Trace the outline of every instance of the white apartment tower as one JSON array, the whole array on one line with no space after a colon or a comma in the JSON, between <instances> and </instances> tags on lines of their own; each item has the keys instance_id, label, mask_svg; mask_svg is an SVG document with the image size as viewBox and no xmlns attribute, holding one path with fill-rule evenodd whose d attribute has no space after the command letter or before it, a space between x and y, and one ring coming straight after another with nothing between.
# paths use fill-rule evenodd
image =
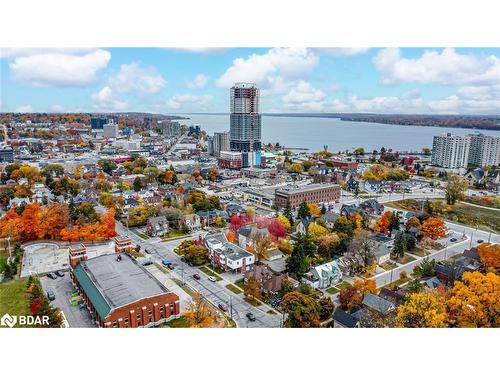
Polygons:
<instances>
[{"instance_id":1,"label":"white apartment tower","mask_svg":"<svg viewBox=\"0 0 500 375\"><path fill-rule=\"evenodd\" d=\"M500 137L495 137L482 134L471 134L471 139L469 155L469 164L478 167L492 166L496 166L500 165Z\"/></svg>"},{"instance_id":2,"label":"white apartment tower","mask_svg":"<svg viewBox=\"0 0 500 375\"><path fill-rule=\"evenodd\" d=\"M217 156L219 156L221 151L229 151L230 149L230 137L229 132L215 132L213 138L213 154Z\"/></svg>"},{"instance_id":3,"label":"white apartment tower","mask_svg":"<svg viewBox=\"0 0 500 375\"><path fill-rule=\"evenodd\" d=\"M470 144L471 140L470 136L463 136L451 135L451 133L436 136L434 136L432 156L432 164L451 169L460 168L466 168L468 164Z\"/></svg>"}]
</instances>

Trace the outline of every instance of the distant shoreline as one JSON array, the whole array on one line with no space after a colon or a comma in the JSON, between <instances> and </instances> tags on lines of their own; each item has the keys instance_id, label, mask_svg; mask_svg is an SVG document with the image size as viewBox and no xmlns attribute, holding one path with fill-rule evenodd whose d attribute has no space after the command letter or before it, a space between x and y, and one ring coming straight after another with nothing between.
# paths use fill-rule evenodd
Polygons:
<instances>
[{"instance_id":1,"label":"distant shoreline","mask_svg":"<svg viewBox=\"0 0 500 375\"><path fill-rule=\"evenodd\" d=\"M351 121L404 126L414 126L444 128L456 128L476 130L487 130L500 131L500 115L426 115L380 114L340 113L261 113L265 117L282 117L305 118L336 118L342 121ZM229 113L186 113L185 116L194 115L229 115Z\"/></svg>"}]
</instances>

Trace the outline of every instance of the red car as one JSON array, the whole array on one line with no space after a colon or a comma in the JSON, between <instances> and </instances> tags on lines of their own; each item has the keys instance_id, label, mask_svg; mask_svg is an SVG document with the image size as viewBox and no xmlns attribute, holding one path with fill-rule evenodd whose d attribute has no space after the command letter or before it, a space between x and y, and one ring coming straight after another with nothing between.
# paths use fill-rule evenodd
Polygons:
<instances>
[{"instance_id":1,"label":"red car","mask_svg":"<svg viewBox=\"0 0 500 375\"><path fill-rule=\"evenodd\" d=\"M194 274L193 277L194 279L199 280L200 280L200 275L198 274Z\"/></svg>"}]
</instances>

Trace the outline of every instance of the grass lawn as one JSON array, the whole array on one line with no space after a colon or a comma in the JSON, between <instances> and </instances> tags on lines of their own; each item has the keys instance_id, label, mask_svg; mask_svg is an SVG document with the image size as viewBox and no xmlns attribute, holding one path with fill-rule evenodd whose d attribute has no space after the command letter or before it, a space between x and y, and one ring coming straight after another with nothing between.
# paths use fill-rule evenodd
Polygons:
<instances>
[{"instance_id":1,"label":"grass lawn","mask_svg":"<svg viewBox=\"0 0 500 375\"><path fill-rule=\"evenodd\" d=\"M31 315L31 312L29 308L29 295L27 292L27 279L21 279L19 280L11 281L0 284L0 316L2 316L6 313L13 315Z\"/></svg>"},{"instance_id":2,"label":"grass lawn","mask_svg":"<svg viewBox=\"0 0 500 375\"><path fill-rule=\"evenodd\" d=\"M168 241L173 239L184 238L182 237L187 237L191 236L187 233L182 232L174 229L171 229L166 235L161 238L162 241Z\"/></svg>"},{"instance_id":3,"label":"grass lawn","mask_svg":"<svg viewBox=\"0 0 500 375\"><path fill-rule=\"evenodd\" d=\"M188 319L186 316L182 316L178 318L165 323L162 327L179 328L189 328L190 326L190 324Z\"/></svg>"},{"instance_id":4,"label":"grass lawn","mask_svg":"<svg viewBox=\"0 0 500 375\"><path fill-rule=\"evenodd\" d=\"M200 270L201 271L210 276L214 276L217 281L219 281L223 279L216 273L212 271L212 270L205 266L203 266L199 268Z\"/></svg>"},{"instance_id":5,"label":"grass lawn","mask_svg":"<svg viewBox=\"0 0 500 375\"><path fill-rule=\"evenodd\" d=\"M342 281L342 282L334 286L336 289L341 290L346 288L352 285L346 281Z\"/></svg>"},{"instance_id":6,"label":"grass lawn","mask_svg":"<svg viewBox=\"0 0 500 375\"><path fill-rule=\"evenodd\" d=\"M379 265L379 266L385 270L386 271L388 271L392 269L397 268L397 264L392 263L390 264L386 262Z\"/></svg>"},{"instance_id":7,"label":"grass lawn","mask_svg":"<svg viewBox=\"0 0 500 375\"><path fill-rule=\"evenodd\" d=\"M398 287L410 281L411 279L408 277L401 279L397 279L397 280L392 282L392 283L385 285L384 287L389 289L393 289L396 287Z\"/></svg>"},{"instance_id":8,"label":"grass lawn","mask_svg":"<svg viewBox=\"0 0 500 375\"><path fill-rule=\"evenodd\" d=\"M250 304L254 306L259 306L262 304L259 301L246 297L243 299Z\"/></svg>"},{"instance_id":9,"label":"grass lawn","mask_svg":"<svg viewBox=\"0 0 500 375\"><path fill-rule=\"evenodd\" d=\"M238 281L234 284L237 286L241 288L242 290L244 287L244 279L242 279Z\"/></svg>"},{"instance_id":10,"label":"grass lawn","mask_svg":"<svg viewBox=\"0 0 500 375\"><path fill-rule=\"evenodd\" d=\"M272 315L276 315L277 313L273 310L268 310L267 313Z\"/></svg>"},{"instance_id":11,"label":"grass lawn","mask_svg":"<svg viewBox=\"0 0 500 375\"><path fill-rule=\"evenodd\" d=\"M242 293L242 290L237 287L236 286L232 284L228 284L227 286L226 284L226 288L232 291L233 293L238 294Z\"/></svg>"},{"instance_id":12,"label":"grass lawn","mask_svg":"<svg viewBox=\"0 0 500 375\"><path fill-rule=\"evenodd\" d=\"M418 256L423 257L430 254L430 253L422 248L418 247L417 247L412 251L409 253L414 254Z\"/></svg>"},{"instance_id":13,"label":"grass lawn","mask_svg":"<svg viewBox=\"0 0 500 375\"><path fill-rule=\"evenodd\" d=\"M332 286L332 287L327 288L325 291L328 293L332 295L340 292L340 290Z\"/></svg>"},{"instance_id":14,"label":"grass lawn","mask_svg":"<svg viewBox=\"0 0 500 375\"><path fill-rule=\"evenodd\" d=\"M405 256L395 259L396 262L400 264L406 264L412 261L414 261L417 259L407 254L403 255Z\"/></svg>"},{"instance_id":15,"label":"grass lawn","mask_svg":"<svg viewBox=\"0 0 500 375\"><path fill-rule=\"evenodd\" d=\"M151 239L150 238L150 237L141 232L136 232L137 235L141 238L145 240Z\"/></svg>"}]
</instances>

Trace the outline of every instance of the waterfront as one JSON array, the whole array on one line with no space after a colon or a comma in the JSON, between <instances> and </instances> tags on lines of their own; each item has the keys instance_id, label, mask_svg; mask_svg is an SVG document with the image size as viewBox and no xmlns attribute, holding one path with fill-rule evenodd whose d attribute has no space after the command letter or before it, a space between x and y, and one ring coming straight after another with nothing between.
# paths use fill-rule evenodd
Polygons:
<instances>
[{"instance_id":1,"label":"waterfront","mask_svg":"<svg viewBox=\"0 0 500 375\"><path fill-rule=\"evenodd\" d=\"M463 135L479 131L470 129L393 125L363 122L345 121L335 118L278 117L262 115L262 140L265 144L278 142L286 147L299 148L306 148L312 151L322 150L324 145L328 145L329 150L335 152L346 149L351 150L357 147L364 147L367 152L384 147L388 149L410 151L420 151L424 147L432 148L433 135L449 132L459 135ZM183 120L181 123L198 125L210 135L216 132L229 131L229 115L189 114L190 120ZM499 136L500 132L496 131L480 130L483 134Z\"/></svg>"}]
</instances>

